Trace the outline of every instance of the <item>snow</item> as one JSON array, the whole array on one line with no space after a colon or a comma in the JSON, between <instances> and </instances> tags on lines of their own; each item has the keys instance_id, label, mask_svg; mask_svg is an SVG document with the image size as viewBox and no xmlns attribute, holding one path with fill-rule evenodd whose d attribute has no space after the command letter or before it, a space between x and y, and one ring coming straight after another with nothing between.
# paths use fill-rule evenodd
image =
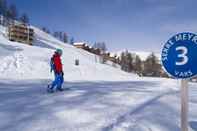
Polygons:
<instances>
[{"instance_id":1,"label":"snow","mask_svg":"<svg viewBox=\"0 0 197 131\"><path fill-rule=\"evenodd\" d=\"M131 79L134 74L129 74L121 71L120 69L112 67L111 65L100 64L99 60L99 56L97 56L81 49L78 49L68 44L62 42L58 40L52 36L44 32L37 28L32 26L34 30L35 34L35 40L33 44L35 46L29 46L21 43L9 41L6 36L6 30L4 27L0 26L0 41L0 58L1 56L0 65L0 78L5 79L3 78L10 79L52 79L53 75L49 72L50 70L49 61L54 52L58 48L62 48L63 52L62 60L64 65L63 68L64 68L65 80L73 81L88 80L101 80L105 81L127 80ZM75 60L79 58L79 66L75 66Z\"/></svg>"},{"instance_id":2,"label":"snow","mask_svg":"<svg viewBox=\"0 0 197 131\"><path fill-rule=\"evenodd\" d=\"M74 45L86 45L86 43L84 42L75 42Z\"/></svg>"},{"instance_id":3,"label":"snow","mask_svg":"<svg viewBox=\"0 0 197 131\"><path fill-rule=\"evenodd\" d=\"M70 90L51 94L47 94L45 88L47 82L51 80L0 80L0 97L1 101L0 106L0 130L5 131L151 131L180 131L180 94L178 85L181 84L176 80L153 78L137 78L130 81L102 82L100 81L89 82L85 81L81 82L67 82L64 84L64 88L70 88ZM197 114L197 98L197 89L195 88L196 84L190 83L190 107L189 122L192 128L190 131L196 131L195 129Z\"/></svg>"},{"instance_id":4,"label":"snow","mask_svg":"<svg viewBox=\"0 0 197 131\"><path fill-rule=\"evenodd\" d=\"M153 78L139 77L133 74L122 72L119 68L115 68L108 64L100 64L98 56L92 54L64 43L56 39L50 35L43 32L37 28L32 26L34 28L36 35L34 46L29 46L21 43L8 41L5 28L0 26L0 115L0 131L180 131L180 82L177 80L161 78ZM49 71L49 61L51 56L56 48L61 48L63 52L62 60L64 64L65 80L63 86L64 89L69 89L62 92L57 92L50 94L46 92L46 85L52 81L53 75ZM197 91L196 84L190 82L189 105L189 125L190 131L197 131ZM76 59L80 60L80 66L73 65Z\"/></svg>"}]
</instances>

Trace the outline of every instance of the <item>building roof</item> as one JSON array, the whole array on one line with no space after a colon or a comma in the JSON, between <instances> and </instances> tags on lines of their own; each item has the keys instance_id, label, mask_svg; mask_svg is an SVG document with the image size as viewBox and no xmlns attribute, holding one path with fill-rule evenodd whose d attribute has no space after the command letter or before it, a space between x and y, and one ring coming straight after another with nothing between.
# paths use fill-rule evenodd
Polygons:
<instances>
[{"instance_id":1,"label":"building roof","mask_svg":"<svg viewBox=\"0 0 197 131\"><path fill-rule=\"evenodd\" d=\"M84 42L78 42L74 43L74 45L86 45L86 43Z\"/></svg>"}]
</instances>

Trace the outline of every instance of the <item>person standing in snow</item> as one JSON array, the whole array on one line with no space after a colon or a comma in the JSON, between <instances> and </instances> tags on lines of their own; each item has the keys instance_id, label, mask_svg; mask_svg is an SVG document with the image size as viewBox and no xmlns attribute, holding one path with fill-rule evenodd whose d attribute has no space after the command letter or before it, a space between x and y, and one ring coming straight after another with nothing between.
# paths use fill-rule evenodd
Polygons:
<instances>
[{"instance_id":1,"label":"person standing in snow","mask_svg":"<svg viewBox=\"0 0 197 131\"><path fill-rule=\"evenodd\" d=\"M64 81L63 75L64 76L62 65L61 58L59 57L61 57L63 52L62 51L61 49L57 49L53 55L51 59L50 66L51 64L51 73L53 70L55 77L55 78L51 85L48 85L49 92L53 92L55 87L56 87L56 90L61 91L63 91L62 86L62 85Z\"/></svg>"}]
</instances>

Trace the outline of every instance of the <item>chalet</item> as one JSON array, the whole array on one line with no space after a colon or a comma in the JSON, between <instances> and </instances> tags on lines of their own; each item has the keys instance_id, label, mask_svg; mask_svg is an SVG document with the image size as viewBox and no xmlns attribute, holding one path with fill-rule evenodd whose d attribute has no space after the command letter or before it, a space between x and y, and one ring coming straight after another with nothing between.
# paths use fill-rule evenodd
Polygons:
<instances>
[{"instance_id":1,"label":"chalet","mask_svg":"<svg viewBox=\"0 0 197 131\"><path fill-rule=\"evenodd\" d=\"M90 47L86 44L84 48L84 50L88 51L89 53L90 51Z\"/></svg>"},{"instance_id":2,"label":"chalet","mask_svg":"<svg viewBox=\"0 0 197 131\"><path fill-rule=\"evenodd\" d=\"M31 45L32 45L32 44L34 37L34 31L33 29L28 27L27 25L23 24L13 24L8 27L8 32L9 40L11 41L15 41L25 43Z\"/></svg>"},{"instance_id":3,"label":"chalet","mask_svg":"<svg viewBox=\"0 0 197 131\"><path fill-rule=\"evenodd\" d=\"M193 77L195 78L191 78L192 83L193 82L197 82L197 77Z\"/></svg>"},{"instance_id":4,"label":"chalet","mask_svg":"<svg viewBox=\"0 0 197 131\"><path fill-rule=\"evenodd\" d=\"M113 61L111 62L118 63L118 59L116 55L113 55L113 56L108 52L103 54L102 55L105 60Z\"/></svg>"},{"instance_id":5,"label":"chalet","mask_svg":"<svg viewBox=\"0 0 197 131\"><path fill-rule=\"evenodd\" d=\"M91 47L87 46L89 45L84 42L80 42L78 43L74 43L74 46L77 48L85 50L89 52L91 52Z\"/></svg>"},{"instance_id":6,"label":"chalet","mask_svg":"<svg viewBox=\"0 0 197 131\"><path fill-rule=\"evenodd\" d=\"M112 56L109 52L107 53L102 53L100 49L98 48L94 48L89 46L84 42L80 42L78 43L74 43L74 46L77 48L85 50L89 52L97 55L102 56L104 61L109 61L107 60L114 62L115 63L119 63L120 61L118 57L116 55Z\"/></svg>"}]
</instances>

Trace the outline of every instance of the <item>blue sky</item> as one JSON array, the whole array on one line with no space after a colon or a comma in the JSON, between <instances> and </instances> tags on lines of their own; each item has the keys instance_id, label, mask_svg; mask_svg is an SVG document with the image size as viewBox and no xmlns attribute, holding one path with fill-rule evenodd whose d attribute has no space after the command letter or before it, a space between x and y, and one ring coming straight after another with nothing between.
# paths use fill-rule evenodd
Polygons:
<instances>
[{"instance_id":1,"label":"blue sky","mask_svg":"<svg viewBox=\"0 0 197 131\"><path fill-rule=\"evenodd\" d=\"M105 41L109 50L114 51L125 49L140 51L151 51L160 52L162 45L173 35L180 32L190 32L197 33L197 10L195 6L197 4L197 0L8 0L9 3L14 3L18 7L19 13L26 12L30 16L31 20L31 24L41 27L45 26L54 31L63 31L67 32L69 36L74 36L75 41L87 41L93 43L96 41Z\"/></svg>"}]
</instances>

